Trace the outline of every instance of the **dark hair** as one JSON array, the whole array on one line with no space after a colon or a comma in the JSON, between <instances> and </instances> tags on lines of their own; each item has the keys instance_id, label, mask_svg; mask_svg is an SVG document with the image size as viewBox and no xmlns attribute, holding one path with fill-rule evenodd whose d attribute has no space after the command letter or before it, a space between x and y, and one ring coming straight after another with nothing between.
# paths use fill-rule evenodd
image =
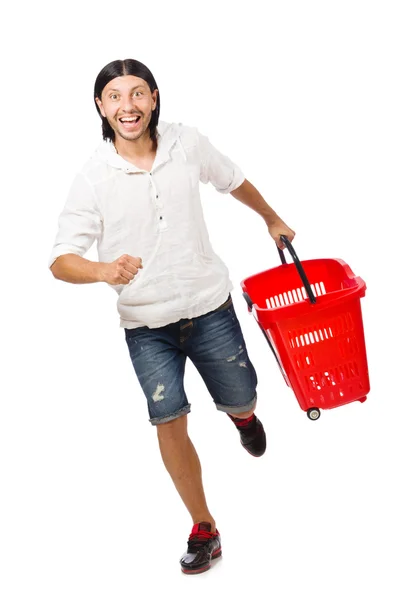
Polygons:
<instances>
[{"instance_id":1,"label":"dark hair","mask_svg":"<svg viewBox=\"0 0 397 600\"><path fill-rule=\"evenodd\" d=\"M102 92L105 86L113 79L121 76L132 75L140 78L146 81L149 86L151 92L159 88L150 70L142 63L136 60L129 59L123 60L116 60L108 64L101 70L96 79L94 86L94 100L96 108L102 120L102 134L104 140L108 139L115 142L115 134L108 121L101 113L95 98L101 99ZM150 137L155 143L157 139L156 132L156 128L158 124L160 109L160 95L158 90L156 107L152 112L151 120L149 124Z\"/></svg>"}]
</instances>

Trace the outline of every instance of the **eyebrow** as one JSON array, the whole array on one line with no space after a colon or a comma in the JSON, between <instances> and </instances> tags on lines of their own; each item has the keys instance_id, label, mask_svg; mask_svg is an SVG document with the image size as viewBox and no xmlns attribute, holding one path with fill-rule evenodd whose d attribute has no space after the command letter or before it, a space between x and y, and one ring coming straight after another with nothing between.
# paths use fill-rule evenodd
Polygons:
<instances>
[{"instance_id":1,"label":"eyebrow","mask_svg":"<svg viewBox=\"0 0 397 600\"><path fill-rule=\"evenodd\" d=\"M132 90L129 91L133 91L139 88L143 88L145 87L141 84L139 85L138 85L130 89ZM115 88L114 88L107 90L110 92L115 92L113 91L120 92L120 90Z\"/></svg>"}]
</instances>

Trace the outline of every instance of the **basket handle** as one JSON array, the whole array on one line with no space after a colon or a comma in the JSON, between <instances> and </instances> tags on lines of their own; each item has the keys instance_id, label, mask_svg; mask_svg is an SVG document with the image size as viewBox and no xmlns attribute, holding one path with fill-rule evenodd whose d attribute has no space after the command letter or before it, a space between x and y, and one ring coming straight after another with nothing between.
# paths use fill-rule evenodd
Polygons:
<instances>
[{"instance_id":1,"label":"basket handle","mask_svg":"<svg viewBox=\"0 0 397 600\"><path fill-rule=\"evenodd\" d=\"M290 241L285 235L281 235L280 238L285 245L291 255L300 276L304 285L306 292L311 303L314 304L316 303L316 299L311 288L307 277L300 261ZM286 259L283 251L277 246L280 257L282 264L286 264Z\"/></svg>"}]
</instances>

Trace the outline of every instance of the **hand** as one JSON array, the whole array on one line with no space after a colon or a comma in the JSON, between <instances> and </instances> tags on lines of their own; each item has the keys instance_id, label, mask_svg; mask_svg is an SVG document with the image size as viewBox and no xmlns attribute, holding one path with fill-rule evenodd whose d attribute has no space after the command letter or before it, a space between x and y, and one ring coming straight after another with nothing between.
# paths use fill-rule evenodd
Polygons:
<instances>
[{"instance_id":1,"label":"hand","mask_svg":"<svg viewBox=\"0 0 397 600\"><path fill-rule=\"evenodd\" d=\"M127 284L133 280L139 269L143 268L141 257L133 257L127 254L126 253L111 263L103 263L102 276L102 280L110 285Z\"/></svg>"},{"instance_id":2,"label":"hand","mask_svg":"<svg viewBox=\"0 0 397 600\"><path fill-rule=\"evenodd\" d=\"M278 219L274 222L268 226L269 233L276 243L281 250L285 250L285 244L280 240L280 235L285 235L291 243L295 236L295 232L286 225L281 219Z\"/></svg>"}]
</instances>

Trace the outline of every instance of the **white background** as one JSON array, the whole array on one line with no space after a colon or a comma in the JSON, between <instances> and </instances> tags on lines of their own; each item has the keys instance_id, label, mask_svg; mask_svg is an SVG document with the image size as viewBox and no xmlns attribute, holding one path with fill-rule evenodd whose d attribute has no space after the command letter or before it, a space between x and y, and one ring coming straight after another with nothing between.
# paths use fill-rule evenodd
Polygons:
<instances>
[{"instance_id":1,"label":"white background","mask_svg":"<svg viewBox=\"0 0 397 600\"><path fill-rule=\"evenodd\" d=\"M3 40L1 84L3 151L1 242L2 282L1 338L2 352L0 446L1 600L55 599L96 600L211 597L324 600L369 598L396 599L396 516L395 255L393 207L396 197L396 22L391 1L320 1L123 2L48 4L39 1L9 9ZM258 460L244 452L230 420L215 410L204 384L189 364L185 386L192 406L188 429L201 459L208 502L223 538L224 557L206 574L190 578L181 574L179 564L192 523L161 462L155 428L148 423L145 401L133 371L116 309L117 294L104 284L74 286L54 279L46 265L71 180L101 140L101 129L93 98L94 79L107 62L123 58L136 58L152 69L161 93L161 119L196 126L222 151L231 157L297 234L294 245L300 258L342 257L369 286L362 304L372 389L367 401L324 412L318 422L310 422L285 384L263 336L241 297L240 280L278 264L278 254L261 218L234 199L203 185L202 197L213 246L228 265L235 288L232 296L259 379L259 413L268 434L268 452ZM94 248L85 257L96 260Z\"/></svg>"}]
</instances>

